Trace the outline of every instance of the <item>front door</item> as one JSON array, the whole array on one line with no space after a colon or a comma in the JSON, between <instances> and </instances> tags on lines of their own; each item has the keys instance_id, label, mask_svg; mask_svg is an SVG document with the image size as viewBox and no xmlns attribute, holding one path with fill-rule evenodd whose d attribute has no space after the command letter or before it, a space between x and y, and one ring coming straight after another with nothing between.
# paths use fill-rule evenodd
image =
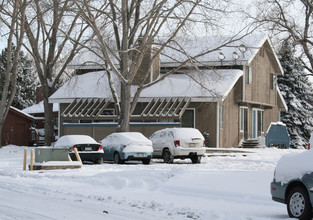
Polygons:
<instances>
[{"instance_id":1,"label":"front door","mask_svg":"<svg viewBox=\"0 0 313 220\"><path fill-rule=\"evenodd\" d=\"M264 132L264 110L260 109L253 109L252 122L253 120L252 129L252 136L253 138L257 138L257 137L261 136L262 132Z\"/></svg>"}]
</instances>

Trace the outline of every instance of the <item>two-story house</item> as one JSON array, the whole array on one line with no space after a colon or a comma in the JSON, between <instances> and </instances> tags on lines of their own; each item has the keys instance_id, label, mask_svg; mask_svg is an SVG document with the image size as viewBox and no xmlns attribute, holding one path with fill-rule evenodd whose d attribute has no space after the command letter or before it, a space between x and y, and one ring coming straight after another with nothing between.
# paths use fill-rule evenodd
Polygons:
<instances>
[{"instance_id":1,"label":"two-story house","mask_svg":"<svg viewBox=\"0 0 313 220\"><path fill-rule=\"evenodd\" d=\"M280 112L288 110L276 84L276 77L284 73L269 39L266 34L258 34L245 37L226 46L197 58L192 66L188 65L154 85L143 90L131 119L130 127L132 131L138 131L149 137L156 130L166 127L195 127L203 133L209 133L208 147L238 147L242 139L251 139L263 136L270 123L280 121ZM60 104L59 119L59 135L72 134L88 134L98 140L115 131L117 126L114 105L109 87L109 81L104 71L88 72L88 67L78 64L76 68L84 69L84 74L76 75L66 83L50 97L50 102ZM185 59L185 54L180 54L169 48L163 51L158 68L159 72L152 68L151 79L153 80L180 65L179 61ZM183 48L189 55L201 53L204 49L222 42L224 38L203 38L193 41L188 41ZM119 80L115 80L117 89ZM96 69L93 65L92 70Z\"/></svg>"}]
</instances>

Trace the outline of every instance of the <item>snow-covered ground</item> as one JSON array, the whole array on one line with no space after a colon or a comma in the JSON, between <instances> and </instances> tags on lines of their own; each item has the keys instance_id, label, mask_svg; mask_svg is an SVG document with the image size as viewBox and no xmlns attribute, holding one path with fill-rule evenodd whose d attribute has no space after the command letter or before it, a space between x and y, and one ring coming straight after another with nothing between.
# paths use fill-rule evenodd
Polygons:
<instances>
[{"instance_id":1,"label":"snow-covered ground","mask_svg":"<svg viewBox=\"0 0 313 220\"><path fill-rule=\"evenodd\" d=\"M232 153L227 156L223 155L207 155L202 159L201 164L193 164L188 160L175 160L173 164L165 164L160 160L152 160L151 165L144 165L137 163L118 165L107 163L100 165L84 165L81 169L67 170L23 171L23 153L24 147L8 146L0 148L0 219L58 219L155 219L220 219L234 220L241 219L247 220L270 219L288 219L287 211L285 205L271 201L270 184L277 161L282 155L292 152L300 152L304 150L260 149L248 149L249 153ZM29 153L31 148L27 148Z\"/></svg>"}]
</instances>

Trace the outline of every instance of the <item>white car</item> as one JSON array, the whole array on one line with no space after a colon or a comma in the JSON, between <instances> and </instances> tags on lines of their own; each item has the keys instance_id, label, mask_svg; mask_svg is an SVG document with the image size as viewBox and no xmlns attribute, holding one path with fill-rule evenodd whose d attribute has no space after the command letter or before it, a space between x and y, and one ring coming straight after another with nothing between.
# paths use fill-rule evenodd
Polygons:
<instances>
[{"instance_id":1,"label":"white car","mask_svg":"<svg viewBox=\"0 0 313 220\"><path fill-rule=\"evenodd\" d=\"M153 158L162 158L165 163L172 163L175 158L183 159L190 158L193 163L200 163L202 157L205 153L206 149L205 148L205 140L203 136L198 129L190 128L167 128L160 130L156 131L150 138L153 144Z\"/></svg>"},{"instance_id":2,"label":"white car","mask_svg":"<svg viewBox=\"0 0 313 220\"><path fill-rule=\"evenodd\" d=\"M100 143L103 147L104 152L103 159L107 161L112 161L118 164L126 162L124 161L137 160L142 161L143 164L149 164L152 157L153 148L152 147L152 142L139 132L120 132L118 133L113 133L104 138Z\"/></svg>"}]
</instances>

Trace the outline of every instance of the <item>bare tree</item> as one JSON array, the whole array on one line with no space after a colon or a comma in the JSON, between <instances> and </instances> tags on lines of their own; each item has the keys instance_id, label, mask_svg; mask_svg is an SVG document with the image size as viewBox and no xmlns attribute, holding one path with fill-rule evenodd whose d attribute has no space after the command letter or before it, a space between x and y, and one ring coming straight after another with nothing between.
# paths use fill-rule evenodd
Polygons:
<instances>
[{"instance_id":1,"label":"bare tree","mask_svg":"<svg viewBox=\"0 0 313 220\"><path fill-rule=\"evenodd\" d=\"M192 57L185 54L185 60L180 60L180 65L152 82L149 81L150 71L149 67L143 72L141 68L144 63L150 67L153 62L158 59L164 49L172 47L173 50L179 50L184 53L183 49L176 40L176 38L184 38L185 35L204 35L208 32L212 33L214 29L220 28L222 18L227 12L228 1L194 0L196 1L184 0L175 1L161 0L110 0L100 4L99 2L87 0L76 0L76 4L79 9L82 17L92 29L94 33L94 41L92 46L88 47L102 62L110 80L113 74L117 76L121 84L120 96L116 96L117 92L112 84L111 89L115 103L118 117L119 131L128 131L129 127L130 117L136 106L142 90L162 80L170 74L185 66L192 61L204 54L217 50L228 43L235 41L236 36L210 50L204 50L200 53ZM132 85L137 85L137 90L132 97L131 90ZM148 62L144 60L147 54L152 54ZM237 39L241 38L237 35Z\"/></svg>"},{"instance_id":2,"label":"bare tree","mask_svg":"<svg viewBox=\"0 0 313 220\"><path fill-rule=\"evenodd\" d=\"M2 141L2 136L1 138L3 124L6 117L8 113L16 92L16 84L18 68L19 60L19 55L22 47L24 34L24 30L25 12L27 1L25 0L3 0L0 4L0 19L2 24L7 27L8 33L6 33L7 39L7 66L6 64L4 83L2 90L2 94L0 102L0 148ZM14 50L14 44L16 47Z\"/></svg>"},{"instance_id":3,"label":"bare tree","mask_svg":"<svg viewBox=\"0 0 313 220\"><path fill-rule=\"evenodd\" d=\"M313 17L313 0L272 0L270 1L260 1L257 6L259 12L254 18L255 21L262 24L271 31L272 31L273 35L279 39L287 39L292 42L295 47L301 52L299 56L300 56L305 67L308 72L313 76L313 58L312 54L313 44L313 31L312 27Z\"/></svg>"},{"instance_id":4,"label":"bare tree","mask_svg":"<svg viewBox=\"0 0 313 220\"><path fill-rule=\"evenodd\" d=\"M76 13L73 1L67 0L51 0L45 1L35 0L30 3L27 9L27 17L25 23L25 30L27 41L24 45L28 52L32 55L41 85L43 89L43 93L45 114L45 139L46 145L50 145L54 140L54 124L53 105L48 102L49 96L53 94L60 79L65 72L68 64L70 63L74 56L81 48L80 44L84 44L84 41L87 40L85 33L88 28L81 20L79 14Z\"/></svg>"}]
</instances>

